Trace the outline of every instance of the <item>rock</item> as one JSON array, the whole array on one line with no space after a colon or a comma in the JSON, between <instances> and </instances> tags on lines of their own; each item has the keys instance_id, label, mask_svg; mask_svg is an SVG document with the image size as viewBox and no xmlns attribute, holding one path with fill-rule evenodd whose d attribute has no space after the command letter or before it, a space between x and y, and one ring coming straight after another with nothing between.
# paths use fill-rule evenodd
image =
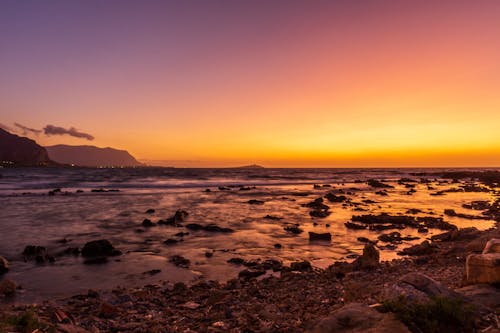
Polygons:
<instances>
[{"instance_id":1,"label":"rock","mask_svg":"<svg viewBox=\"0 0 500 333\"><path fill-rule=\"evenodd\" d=\"M145 212L145 214L154 214L155 213L155 209L149 208L151 209L147 209Z\"/></svg>"},{"instance_id":2,"label":"rock","mask_svg":"<svg viewBox=\"0 0 500 333\"><path fill-rule=\"evenodd\" d=\"M257 205L263 205L264 203L264 201L253 199L249 200L248 199L248 204Z\"/></svg>"},{"instance_id":3,"label":"rock","mask_svg":"<svg viewBox=\"0 0 500 333\"><path fill-rule=\"evenodd\" d=\"M231 233L235 231L234 230L230 228L226 228L220 227L214 224L211 224L204 226L196 223L186 224L186 228L192 230L196 231L201 230L211 232Z\"/></svg>"},{"instance_id":4,"label":"rock","mask_svg":"<svg viewBox=\"0 0 500 333\"><path fill-rule=\"evenodd\" d=\"M214 253L209 251L206 251L205 253L205 257L208 258L209 258L213 257Z\"/></svg>"},{"instance_id":5,"label":"rock","mask_svg":"<svg viewBox=\"0 0 500 333\"><path fill-rule=\"evenodd\" d=\"M235 265L243 265L245 262L245 260L241 258L232 258L228 260L227 261L227 262Z\"/></svg>"},{"instance_id":6,"label":"rock","mask_svg":"<svg viewBox=\"0 0 500 333\"><path fill-rule=\"evenodd\" d=\"M330 192L325 195L325 198L331 202L335 202L333 203L339 202L343 202L347 200L347 197L343 195L340 195L338 196L331 192Z\"/></svg>"},{"instance_id":7,"label":"rock","mask_svg":"<svg viewBox=\"0 0 500 333\"><path fill-rule=\"evenodd\" d=\"M482 307L484 306L492 309L496 309L500 308L500 288L486 284L474 284L476 285L471 285L455 290L455 292L459 293L465 297L466 299L479 306Z\"/></svg>"},{"instance_id":8,"label":"rock","mask_svg":"<svg viewBox=\"0 0 500 333\"><path fill-rule=\"evenodd\" d=\"M309 240L312 241L331 241L331 237L332 238L330 233L321 233L309 232Z\"/></svg>"},{"instance_id":9,"label":"rock","mask_svg":"<svg viewBox=\"0 0 500 333\"><path fill-rule=\"evenodd\" d=\"M482 253L484 254L493 253L500 253L500 239L490 239L486 244Z\"/></svg>"},{"instance_id":10,"label":"rock","mask_svg":"<svg viewBox=\"0 0 500 333\"><path fill-rule=\"evenodd\" d=\"M282 217L278 217L273 215L267 215L263 217L266 219L275 220L279 220L283 219Z\"/></svg>"},{"instance_id":11,"label":"rock","mask_svg":"<svg viewBox=\"0 0 500 333\"><path fill-rule=\"evenodd\" d=\"M380 256L379 252L372 243L366 243L363 250L363 254L354 261L352 265L354 269L371 269L379 267L379 262Z\"/></svg>"},{"instance_id":12,"label":"rock","mask_svg":"<svg viewBox=\"0 0 500 333\"><path fill-rule=\"evenodd\" d=\"M244 270L239 272L238 276L241 278L249 279L250 278L254 278L265 274L267 272L263 269L246 269Z\"/></svg>"},{"instance_id":13,"label":"rock","mask_svg":"<svg viewBox=\"0 0 500 333\"><path fill-rule=\"evenodd\" d=\"M312 333L339 333L343 332L356 333L410 333L407 327L402 323L395 319L393 314L385 313L387 314L380 313L366 305L358 303L350 303L335 311L329 316L319 321L309 332Z\"/></svg>"},{"instance_id":14,"label":"rock","mask_svg":"<svg viewBox=\"0 0 500 333\"><path fill-rule=\"evenodd\" d=\"M5 297L10 297L15 295L17 286L16 285L12 280L6 279L4 279L0 281L0 295L7 296Z\"/></svg>"},{"instance_id":15,"label":"rock","mask_svg":"<svg viewBox=\"0 0 500 333\"><path fill-rule=\"evenodd\" d=\"M309 212L309 214L311 217L324 218L330 215L332 213L325 209L323 210L314 210Z\"/></svg>"},{"instance_id":16,"label":"rock","mask_svg":"<svg viewBox=\"0 0 500 333\"><path fill-rule=\"evenodd\" d=\"M299 234L303 232L303 230L297 226L286 226L288 227L284 227L284 230L291 233L295 234Z\"/></svg>"},{"instance_id":17,"label":"rock","mask_svg":"<svg viewBox=\"0 0 500 333\"><path fill-rule=\"evenodd\" d=\"M189 215L187 211L183 210L177 210L173 216L164 220L162 220L158 221L158 224L163 225L174 225L174 226L185 221L188 216Z\"/></svg>"},{"instance_id":18,"label":"rock","mask_svg":"<svg viewBox=\"0 0 500 333\"><path fill-rule=\"evenodd\" d=\"M189 268L190 262L190 260L183 257L179 255L175 255L171 257L169 261L171 262L175 265L179 267L185 268Z\"/></svg>"},{"instance_id":19,"label":"rock","mask_svg":"<svg viewBox=\"0 0 500 333\"><path fill-rule=\"evenodd\" d=\"M452 296L455 294L444 286L438 282L431 278L423 274L413 272L405 275L400 278L400 282L408 284L420 291L424 293L430 297L441 296Z\"/></svg>"},{"instance_id":20,"label":"rock","mask_svg":"<svg viewBox=\"0 0 500 333\"><path fill-rule=\"evenodd\" d=\"M9 269L9 263L4 257L0 256L0 275L5 274Z\"/></svg>"},{"instance_id":21,"label":"rock","mask_svg":"<svg viewBox=\"0 0 500 333\"><path fill-rule=\"evenodd\" d=\"M122 255L121 251L117 250L113 246L109 241L105 239L100 240L92 241L85 244L81 252L82 256L87 257L113 256Z\"/></svg>"},{"instance_id":22,"label":"rock","mask_svg":"<svg viewBox=\"0 0 500 333\"><path fill-rule=\"evenodd\" d=\"M344 224L346 228L350 229L359 230L363 229L367 229L368 226L363 224L356 223L350 222L345 222Z\"/></svg>"},{"instance_id":23,"label":"rock","mask_svg":"<svg viewBox=\"0 0 500 333\"><path fill-rule=\"evenodd\" d=\"M142 223L142 226L147 227L153 227L155 225L152 221L148 219L144 219Z\"/></svg>"},{"instance_id":24,"label":"rock","mask_svg":"<svg viewBox=\"0 0 500 333\"><path fill-rule=\"evenodd\" d=\"M178 243L179 242L178 240L169 238L170 239L165 240L163 243L166 245L173 245Z\"/></svg>"},{"instance_id":25,"label":"rock","mask_svg":"<svg viewBox=\"0 0 500 333\"><path fill-rule=\"evenodd\" d=\"M309 261L302 261L298 262L292 262L290 268L293 271L311 271L312 269L312 267Z\"/></svg>"},{"instance_id":26,"label":"rock","mask_svg":"<svg viewBox=\"0 0 500 333\"><path fill-rule=\"evenodd\" d=\"M324 204L323 203L323 198L320 197L306 204L302 204L301 206L305 207L312 208L315 210L328 210L329 208L330 207Z\"/></svg>"},{"instance_id":27,"label":"rock","mask_svg":"<svg viewBox=\"0 0 500 333\"><path fill-rule=\"evenodd\" d=\"M467 256L466 263L466 280L468 284L484 283L491 284L500 283L500 253L489 253L485 254L471 254Z\"/></svg>"},{"instance_id":28,"label":"rock","mask_svg":"<svg viewBox=\"0 0 500 333\"><path fill-rule=\"evenodd\" d=\"M274 244L274 248L279 249L283 248L281 247L283 246L279 243L275 243L277 244Z\"/></svg>"},{"instance_id":29,"label":"rock","mask_svg":"<svg viewBox=\"0 0 500 333\"><path fill-rule=\"evenodd\" d=\"M374 188L393 188L395 187L381 182L375 179L369 179L367 182L368 185Z\"/></svg>"},{"instance_id":30,"label":"rock","mask_svg":"<svg viewBox=\"0 0 500 333\"><path fill-rule=\"evenodd\" d=\"M119 309L115 306L111 304L106 302L102 302L100 305L99 311L99 315L102 317L108 318L114 316L119 313Z\"/></svg>"},{"instance_id":31,"label":"rock","mask_svg":"<svg viewBox=\"0 0 500 333\"><path fill-rule=\"evenodd\" d=\"M27 246L26 246L22 253L25 261L34 259L37 263L42 264L42 263L51 262L51 263L55 262L55 258L54 257L49 255L46 248L42 246L39 246L29 245Z\"/></svg>"},{"instance_id":32,"label":"rock","mask_svg":"<svg viewBox=\"0 0 500 333\"><path fill-rule=\"evenodd\" d=\"M434 252L436 247L428 241L426 240L419 244L404 249L401 251L397 253L400 255L408 255L417 256L430 254Z\"/></svg>"}]
</instances>

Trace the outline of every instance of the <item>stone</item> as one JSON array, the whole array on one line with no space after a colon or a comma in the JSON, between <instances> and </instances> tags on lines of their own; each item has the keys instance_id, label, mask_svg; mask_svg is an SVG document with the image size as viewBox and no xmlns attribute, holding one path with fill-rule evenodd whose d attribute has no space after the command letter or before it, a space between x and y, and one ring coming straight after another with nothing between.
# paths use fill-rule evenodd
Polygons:
<instances>
[{"instance_id":1,"label":"stone","mask_svg":"<svg viewBox=\"0 0 500 333\"><path fill-rule=\"evenodd\" d=\"M142 226L145 227L153 227L155 224L149 219L144 219L142 223Z\"/></svg>"},{"instance_id":2,"label":"stone","mask_svg":"<svg viewBox=\"0 0 500 333\"><path fill-rule=\"evenodd\" d=\"M121 251L117 250L113 246L109 241L105 239L100 240L92 241L85 244L81 252L82 256L87 257L112 256L121 255Z\"/></svg>"},{"instance_id":3,"label":"stone","mask_svg":"<svg viewBox=\"0 0 500 333\"><path fill-rule=\"evenodd\" d=\"M366 243L363 250L363 254L354 261L352 265L354 269L369 269L378 268L379 266L380 255L379 252L372 243Z\"/></svg>"},{"instance_id":4,"label":"stone","mask_svg":"<svg viewBox=\"0 0 500 333\"><path fill-rule=\"evenodd\" d=\"M493 253L500 253L500 239L490 239L486 244L482 253L484 254Z\"/></svg>"},{"instance_id":5,"label":"stone","mask_svg":"<svg viewBox=\"0 0 500 333\"><path fill-rule=\"evenodd\" d=\"M404 255L417 256L430 254L434 252L435 250L435 246L428 241L426 240L419 244L403 249L402 251L398 252L398 255Z\"/></svg>"},{"instance_id":6,"label":"stone","mask_svg":"<svg viewBox=\"0 0 500 333\"><path fill-rule=\"evenodd\" d=\"M330 233L321 233L309 232L309 240L312 241L331 241L332 238Z\"/></svg>"},{"instance_id":7,"label":"stone","mask_svg":"<svg viewBox=\"0 0 500 333\"><path fill-rule=\"evenodd\" d=\"M5 274L9 269L9 263L4 257L0 256L0 275L3 274Z\"/></svg>"},{"instance_id":8,"label":"stone","mask_svg":"<svg viewBox=\"0 0 500 333\"><path fill-rule=\"evenodd\" d=\"M5 297L10 297L15 295L17 286L16 285L12 280L6 279L4 279L0 281L0 295L7 296Z\"/></svg>"},{"instance_id":9,"label":"stone","mask_svg":"<svg viewBox=\"0 0 500 333\"><path fill-rule=\"evenodd\" d=\"M408 333L410 332L406 326L395 318L393 314L385 313L387 314L380 313L366 305L358 303L350 303L335 311L329 316L319 321L309 332L312 333L340 333L344 332L355 333L381 333L385 332L398 333Z\"/></svg>"},{"instance_id":10,"label":"stone","mask_svg":"<svg viewBox=\"0 0 500 333\"><path fill-rule=\"evenodd\" d=\"M302 261L298 262L292 262L290 268L293 271L311 271L312 269L312 267L309 261Z\"/></svg>"},{"instance_id":11,"label":"stone","mask_svg":"<svg viewBox=\"0 0 500 333\"><path fill-rule=\"evenodd\" d=\"M500 308L500 288L486 284L474 284L476 285L471 285L460 288L454 291L463 295L466 299L475 304L481 307L487 307L493 309Z\"/></svg>"},{"instance_id":12,"label":"stone","mask_svg":"<svg viewBox=\"0 0 500 333\"><path fill-rule=\"evenodd\" d=\"M488 253L484 254L471 254L467 256L466 263L466 282L470 284L483 283L491 284L500 283L500 253Z\"/></svg>"}]
</instances>

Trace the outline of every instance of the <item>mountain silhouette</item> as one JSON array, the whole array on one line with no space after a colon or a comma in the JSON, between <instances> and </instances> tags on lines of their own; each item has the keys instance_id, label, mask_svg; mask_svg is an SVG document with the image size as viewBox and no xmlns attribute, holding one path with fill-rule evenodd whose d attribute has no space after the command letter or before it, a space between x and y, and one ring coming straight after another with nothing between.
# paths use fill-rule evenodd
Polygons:
<instances>
[{"instance_id":1,"label":"mountain silhouette","mask_svg":"<svg viewBox=\"0 0 500 333\"><path fill-rule=\"evenodd\" d=\"M93 167L128 167L143 166L132 155L125 150L120 150L108 147L106 149L88 145L74 146L60 144L62 145L57 145L45 147L47 149L50 159L59 163L78 166Z\"/></svg>"},{"instance_id":2,"label":"mountain silhouette","mask_svg":"<svg viewBox=\"0 0 500 333\"><path fill-rule=\"evenodd\" d=\"M47 150L43 147L37 144L34 140L16 135L8 132L0 128L0 164L7 166L41 166L56 165L50 159Z\"/></svg>"}]
</instances>

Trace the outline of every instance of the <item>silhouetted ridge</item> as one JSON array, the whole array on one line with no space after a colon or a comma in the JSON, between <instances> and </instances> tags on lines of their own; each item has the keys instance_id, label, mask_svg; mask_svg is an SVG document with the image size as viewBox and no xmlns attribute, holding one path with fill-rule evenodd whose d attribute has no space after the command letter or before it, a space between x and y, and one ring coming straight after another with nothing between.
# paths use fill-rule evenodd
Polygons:
<instances>
[{"instance_id":1,"label":"silhouetted ridge","mask_svg":"<svg viewBox=\"0 0 500 333\"><path fill-rule=\"evenodd\" d=\"M0 164L8 166L43 166L52 165L56 164L49 159L48 151L43 147L39 145L33 140L10 133L0 128Z\"/></svg>"},{"instance_id":2,"label":"silhouetted ridge","mask_svg":"<svg viewBox=\"0 0 500 333\"><path fill-rule=\"evenodd\" d=\"M143 166L131 154L124 150L118 150L110 147L102 148L86 145L79 146L61 145L53 145L46 148L51 159L59 163L67 164L71 164L79 166L96 167L107 166L124 167Z\"/></svg>"}]
</instances>

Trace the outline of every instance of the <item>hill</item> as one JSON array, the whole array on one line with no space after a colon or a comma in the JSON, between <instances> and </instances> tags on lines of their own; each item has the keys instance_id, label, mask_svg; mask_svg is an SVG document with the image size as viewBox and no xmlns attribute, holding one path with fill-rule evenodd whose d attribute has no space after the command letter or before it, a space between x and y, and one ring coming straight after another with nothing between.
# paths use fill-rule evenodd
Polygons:
<instances>
[{"instance_id":1,"label":"hill","mask_svg":"<svg viewBox=\"0 0 500 333\"><path fill-rule=\"evenodd\" d=\"M102 148L86 145L79 146L61 145L55 145L46 147L50 158L58 163L90 167L126 167L143 166L132 155L125 150L120 150L108 147L106 148Z\"/></svg>"},{"instance_id":2,"label":"hill","mask_svg":"<svg viewBox=\"0 0 500 333\"><path fill-rule=\"evenodd\" d=\"M56 165L50 159L47 150L43 147L39 145L33 140L10 133L0 128L0 164L7 166L39 166Z\"/></svg>"}]
</instances>

